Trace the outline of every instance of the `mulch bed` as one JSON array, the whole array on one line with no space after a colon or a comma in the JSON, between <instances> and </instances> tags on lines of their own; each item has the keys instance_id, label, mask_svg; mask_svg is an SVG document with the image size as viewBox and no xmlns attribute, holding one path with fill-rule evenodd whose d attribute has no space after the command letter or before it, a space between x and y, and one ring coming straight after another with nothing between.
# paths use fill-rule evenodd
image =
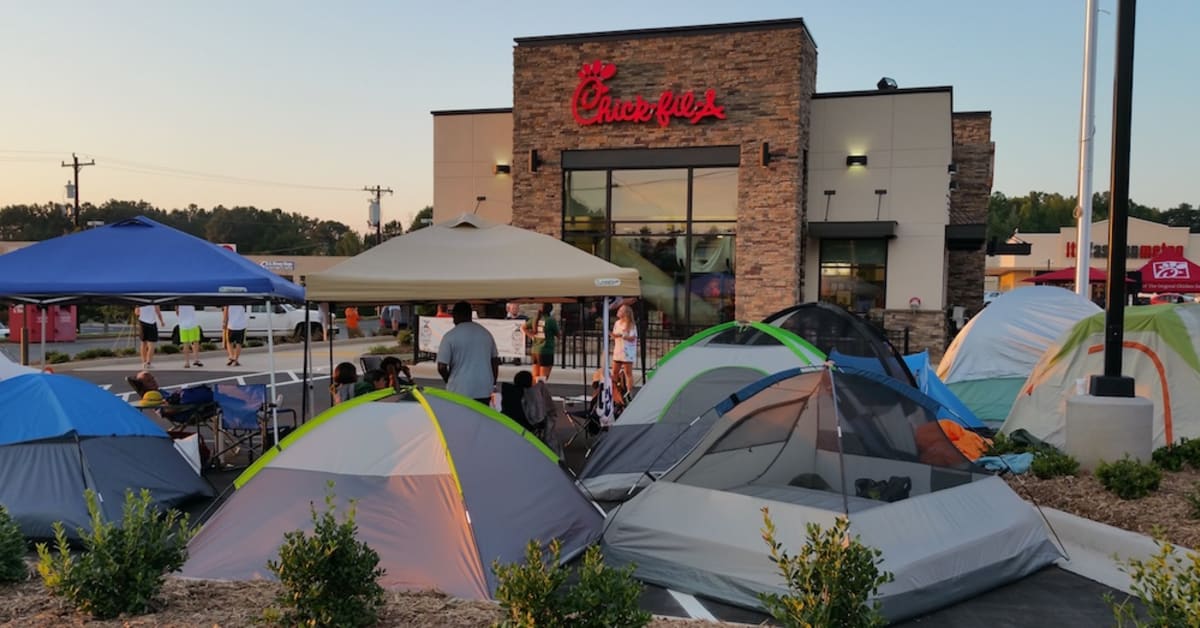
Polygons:
<instances>
[{"instance_id":1,"label":"mulch bed","mask_svg":"<svg viewBox=\"0 0 1200 628\"><path fill-rule=\"evenodd\" d=\"M1190 505L1185 495L1197 491L1196 486L1200 481L1200 471L1187 469L1179 472L1164 472L1159 490L1142 499L1124 500L1105 489L1093 475L1083 472L1077 477L1060 477L1047 480L1039 480L1030 474L1018 478L1008 477L1008 482L1018 494L1027 499L1031 496L1038 505L1050 507L1116 527L1154 537L1156 527L1160 529L1167 540L1176 545L1187 548L1200 549L1200 519L1192 518Z\"/></svg>"},{"instance_id":2,"label":"mulch bed","mask_svg":"<svg viewBox=\"0 0 1200 628\"><path fill-rule=\"evenodd\" d=\"M0 585L0 627L72 627L76 626L125 628L148 627L176 628L261 626L263 610L272 604L280 588L273 582L228 582L190 581L168 578L160 597L160 610L152 614L99 621L77 612L64 601L47 593L39 579L35 577L26 583L15 585ZM422 627L473 628L490 626L502 616L498 605L483 602L457 600L439 593L409 593L389 592L380 627ZM712 623L695 620L672 620L656 619L650 625L657 628L711 627Z\"/></svg>"}]
</instances>

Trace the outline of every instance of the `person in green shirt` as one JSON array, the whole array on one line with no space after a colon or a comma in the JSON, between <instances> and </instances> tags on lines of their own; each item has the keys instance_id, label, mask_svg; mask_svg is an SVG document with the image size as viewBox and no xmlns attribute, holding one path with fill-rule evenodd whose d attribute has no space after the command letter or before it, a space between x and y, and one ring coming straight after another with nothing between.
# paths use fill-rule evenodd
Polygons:
<instances>
[{"instance_id":1,"label":"person in green shirt","mask_svg":"<svg viewBox=\"0 0 1200 628\"><path fill-rule=\"evenodd\" d=\"M532 372L535 382L548 380L554 364L554 356L556 348L556 338L559 333L559 327L557 321L553 316L553 304L545 303L533 318L528 321L523 328L525 335L532 339L531 355L533 364Z\"/></svg>"}]
</instances>

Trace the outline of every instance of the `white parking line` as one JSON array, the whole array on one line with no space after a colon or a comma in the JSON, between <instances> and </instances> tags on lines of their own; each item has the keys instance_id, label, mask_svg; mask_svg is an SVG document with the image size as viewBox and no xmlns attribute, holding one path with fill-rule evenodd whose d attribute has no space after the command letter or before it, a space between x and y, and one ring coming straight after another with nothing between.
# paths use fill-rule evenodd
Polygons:
<instances>
[{"instance_id":1,"label":"white parking line","mask_svg":"<svg viewBox=\"0 0 1200 628\"><path fill-rule=\"evenodd\" d=\"M667 591L691 618L713 621L717 621L717 618L708 611L696 598L690 595L672 590L667 589Z\"/></svg>"}]
</instances>

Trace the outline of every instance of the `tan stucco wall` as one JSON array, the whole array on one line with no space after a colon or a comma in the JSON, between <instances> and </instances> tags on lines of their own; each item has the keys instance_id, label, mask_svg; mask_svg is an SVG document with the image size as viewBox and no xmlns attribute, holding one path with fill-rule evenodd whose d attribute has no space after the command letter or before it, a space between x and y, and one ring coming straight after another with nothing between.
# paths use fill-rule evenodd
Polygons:
<instances>
[{"instance_id":1,"label":"tan stucco wall","mask_svg":"<svg viewBox=\"0 0 1200 628\"><path fill-rule=\"evenodd\" d=\"M478 203L477 215L498 223L509 224L512 219L512 174L495 174L495 165L500 164L512 165L513 118L510 112L498 113L457 113L445 115L434 115L434 222L441 222L475 210L478 195L487 199Z\"/></svg>"},{"instance_id":2,"label":"tan stucco wall","mask_svg":"<svg viewBox=\"0 0 1200 628\"><path fill-rule=\"evenodd\" d=\"M808 194L809 222L897 220L897 237L889 242L886 309L909 309L909 298L920 297L923 310L941 310L945 305L945 225L949 223L948 166L952 160L951 92L945 91L930 93L908 93L815 98L813 102ZM813 239L806 261L804 300L816 300L819 289L819 246ZM846 156L864 154L869 158L867 166L846 167ZM825 190L837 191L830 199L827 219ZM881 203L874 190L887 189Z\"/></svg>"}]
</instances>

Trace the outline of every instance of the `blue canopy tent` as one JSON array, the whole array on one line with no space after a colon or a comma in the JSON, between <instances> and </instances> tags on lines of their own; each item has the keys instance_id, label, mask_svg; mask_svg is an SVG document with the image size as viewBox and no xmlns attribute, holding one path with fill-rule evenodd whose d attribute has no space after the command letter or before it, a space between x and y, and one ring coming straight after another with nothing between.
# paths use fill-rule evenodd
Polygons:
<instances>
[{"instance_id":1,"label":"blue canopy tent","mask_svg":"<svg viewBox=\"0 0 1200 628\"><path fill-rule=\"evenodd\" d=\"M139 215L96 228L54 238L0 256L0 301L41 306L86 303L142 305L224 305L257 303L304 302L304 289L230 250ZM268 331L272 399L275 395L273 333Z\"/></svg>"},{"instance_id":2,"label":"blue canopy tent","mask_svg":"<svg viewBox=\"0 0 1200 628\"><path fill-rule=\"evenodd\" d=\"M981 428L986 427L965 404L939 379L930 363L927 350L918 353L904 356L904 362L916 381L916 388L935 401L940 405L937 415L937 419L952 419L967 428ZM841 354L835 350L829 354L829 359L836 365L879 374L884 374L879 362L873 358L858 357Z\"/></svg>"},{"instance_id":3,"label":"blue canopy tent","mask_svg":"<svg viewBox=\"0 0 1200 628\"><path fill-rule=\"evenodd\" d=\"M88 488L99 494L99 505L106 520L118 521L122 514L122 495L126 489L149 489L156 505L164 509L197 497L211 497L213 488L197 475L175 448L169 436L149 419L117 397L89 382L63 375L33 373L0 381L0 478L0 503L7 508L26 536L38 538L53 537L51 523L62 520L69 536L76 539L76 528L89 524L84 492Z\"/></svg>"}]
</instances>

